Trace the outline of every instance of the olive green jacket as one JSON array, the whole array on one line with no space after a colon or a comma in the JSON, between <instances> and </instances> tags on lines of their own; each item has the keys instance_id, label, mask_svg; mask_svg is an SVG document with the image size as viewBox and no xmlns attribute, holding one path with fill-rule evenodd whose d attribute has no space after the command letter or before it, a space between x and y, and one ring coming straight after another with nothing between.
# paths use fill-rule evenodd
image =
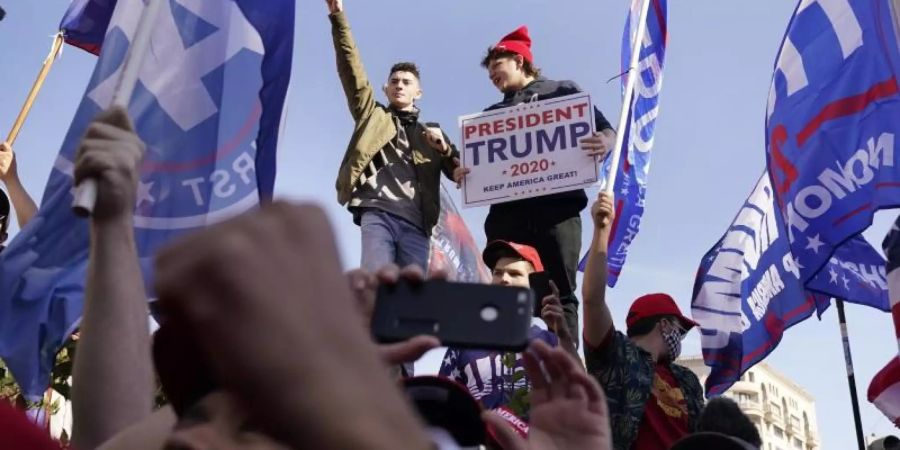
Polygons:
<instances>
[{"instance_id":1,"label":"olive green jacket","mask_svg":"<svg viewBox=\"0 0 900 450\"><path fill-rule=\"evenodd\" d=\"M330 15L339 76L348 102L348 106L355 123L354 131L340 167L336 182L337 198L340 204L347 205L360 177L374 156L398 134L398 125L389 108L376 102L374 89L368 79L346 18L343 11ZM439 200L440 176L442 170L450 179L455 165L453 159L458 157L458 151L451 145L450 155L441 155L417 134L409 137L421 196L425 232L430 236L430 231L437 222L440 210ZM449 138L444 134L445 141L449 143Z\"/></svg>"}]
</instances>

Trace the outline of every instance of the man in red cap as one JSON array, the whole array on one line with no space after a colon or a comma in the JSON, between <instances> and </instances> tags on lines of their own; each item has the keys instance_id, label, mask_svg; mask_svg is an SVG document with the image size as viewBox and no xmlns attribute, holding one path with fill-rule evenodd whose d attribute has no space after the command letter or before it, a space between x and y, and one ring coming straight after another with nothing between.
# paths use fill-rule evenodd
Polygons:
<instances>
[{"instance_id":1,"label":"man in red cap","mask_svg":"<svg viewBox=\"0 0 900 450\"><path fill-rule=\"evenodd\" d=\"M704 405L703 390L697 377L689 369L674 363L680 353L682 339L697 323L683 315L674 300L668 294L649 294L635 300L626 316L627 333L616 331L606 299L608 240L614 213L612 197L602 192L591 210L595 228L586 266L583 289L584 311L584 352L587 369L600 383L607 394L615 450L667 450L678 440L696 429L697 422Z\"/></svg>"},{"instance_id":2,"label":"man in red cap","mask_svg":"<svg viewBox=\"0 0 900 450\"><path fill-rule=\"evenodd\" d=\"M559 286L568 324L573 335L578 335L578 301L574 294L577 268L581 250L581 222L580 213L587 205L587 197L583 189L564 192L492 205L485 223L485 231L488 241L502 239L524 243L535 247L539 252L549 273ZM482 61L492 83L504 96L503 100L488 107L486 111L515 106L522 103L545 100L582 92L574 81L555 81L541 77L541 71L535 66L528 29L523 26L506 36L489 49ZM595 133L581 141L581 148L589 154L602 157L615 142L615 131L599 110L595 109ZM467 169L459 168L453 178L459 183L465 176Z\"/></svg>"},{"instance_id":3,"label":"man in red cap","mask_svg":"<svg viewBox=\"0 0 900 450\"><path fill-rule=\"evenodd\" d=\"M440 211L440 181L442 172L450 179L456 166L458 152L436 124L420 122L416 103L422 95L418 69L415 64L406 62L393 65L383 89L388 105L383 105L375 101L375 91L368 78L344 12L342 0L325 0L329 9L338 71L355 125L353 135L344 155L336 182L338 202L348 207L356 224L360 226L362 238L361 266L372 272L391 262L403 267L412 264L425 268L427 264L431 233L438 220Z\"/></svg>"},{"instance_id":4,"label":"man in red cap","mask_svg":"<svg viewBox=\"0 0 900 450\"><path fill-rule=\"evenodd\" d=\"M451 348L447 351L439 373L454 380L467 387L472 395L488 409L505 408L521 418L527 418L529 407L526 395L531 388L524 378L516 377L514 373L524 371L521 354L505 354L501 352L481 350L460 350ZM527 245L498 240L489 243L483 252L484 263L492 270L492 284L506 286L530 288L529 277L531 273L544 271L544 267L536 249ZM534 318L529 334L532 340L541 340L554 347L558 345L577 357L573 338L566 323L563 309L555 285L550 285L554 293L538 301L542 301L541 318Z\"/></svg>"}]
</instances>

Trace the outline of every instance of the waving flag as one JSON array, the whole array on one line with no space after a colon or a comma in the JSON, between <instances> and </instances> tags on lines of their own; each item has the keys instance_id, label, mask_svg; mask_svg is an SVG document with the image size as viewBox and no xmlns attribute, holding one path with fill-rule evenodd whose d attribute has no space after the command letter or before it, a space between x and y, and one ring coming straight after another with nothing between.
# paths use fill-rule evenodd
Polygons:
<instances>
[{"instance_id":1,"label":"waving flag","mask_svg":"<svg viewBox=\"0 0 900 450\"><path fill-rule=\"evenodd\" d=\"M60 28L64 33L66 43L83 49L94 54L99 54L117 0L73 0L60 23Z\"/></svg>"},{"instance_id":2,"label":"waving flag","mask_svg":"<svg viewBox=\"0 0 900 450\"><path fill-rule=\"evenodd\" d=\"M881 410L896 426L900 429L900 357L896 356L873 378L868 390L868 400ZM883 245L884 251L887 256L887 264L889 288L891 295L891 305L896 337L900 346L900 217L898 217L892 229L885 238Z\"/></svg>"},{"instance_id":3,"label":"waving flag","mask_svg":"<svg viewBox=\"0 0 900 450\"><path fill-rule=\"evenodd\" d=\"M440 204L441 208L439 220L432 234L429 261L429 272L437 270L443 270L449 273L451 280L460 282L479 283L490 283L489 273L482 260L480 250L445 187L441 183L440 192Z\"/></svg>"},{"instance_id":4,"label":"waving flag","mask_svg":"<svg viewBox=\"0 0 900 450\"><path fill-rule=\"evenodd\" d=\"M775 205L775 198L768 174L763 174L726 233L701 261L694 288L692 304L692 317L700 324L701 340L705 363L712 368L706 383L707 396L719 395L730 387L747 370L768 355L781 340L784 330L808 317L817 310L821 313L828 306L830 298L835 297L887 310L886 282L882 270L885 260L862 238L857 236L839 248L831 259L829 272L823 271L804 287L799 268L789 246L784 222Z\"/></svg>"},{"instance_id":5,"label":"waving flag","mask_svg":"<svg viewBox=\"0 0 900 450\"><path fill-rule=\"evenodd\" d=\"M895 142L900 129L900 91L897 78L900 59L889 0L805 0L800 2L789 25L777 59L768 104L766 127L768 165L780 210L785 220L790 244L804 283L824 269L836 247L869 226L876 210L900 205L900 166L895 161Z\"/></svg>"},{"instance_id":6,"label":"waving flag","mask_svg":"<svg viewBox=\"0 0 900 450\"><path fill-rule=\"evenodd\" d=\"M156 22L148 55L128 110L146 147L134 218L137 248L148 284L152 257L158 247L174 237L247 210L272 194L280 122L291 69L294 11L294 0L165 0ZM77 145L90 119L109 105L127 48L143 7L142 1L121 2L111 16L98 63L59 154L44 193L40 211L0 256L0 356L12 371L26 395L36 399L44 391L57 348L77 324L82 310L89 241L87 221L78 219L71 213L73 160ZM88 2L82 11L103 16L99 2ZM88 18L70 18L72 23L90 24Z\"/></svg>"},{"instance_id":7,"label":"waving flag","mask_svg":"<svg viewBox=\"0 0 900 450\"><path fill-rule=\"evenodd\" d=\"M618 130L625 134L614 192L616 199L616 217L611 229L608 262L608 285L614 287L624 266L630 244L637 235L644 208L644 202L656 121L659 111L659 100L667 39L667 0L650 0L650 5L647 20L647 25L637 71L638 77L631 100L630 119L625 130ZM623 38L621 57L623 72L627 71L631 62L631 56L642 0L633 0L626 22ZM601 173L611 174L611 160L607 158ZM587 258L586 254L579 265L579 270L584 271Z\"/></svg>"}]
</instances>

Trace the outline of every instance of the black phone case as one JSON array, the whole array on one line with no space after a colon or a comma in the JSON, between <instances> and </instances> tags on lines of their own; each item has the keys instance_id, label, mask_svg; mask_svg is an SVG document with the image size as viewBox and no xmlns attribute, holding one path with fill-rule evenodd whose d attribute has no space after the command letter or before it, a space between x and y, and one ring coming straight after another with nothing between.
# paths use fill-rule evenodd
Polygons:
<instances>
[{"instance_id":1,"label":"black phone case","mask_svg":"<svg viewBox=\"0 0 900 450\"><path fill-rule=\"evenodd\" d=\"M451 347L506 351L523 351L527 345L534 299L534 294L528 289L488 285L450 282L437 280L425 282L414 286L403 281L393 286L380 286L372 320L372 332L379 342L399 342L418 335L426 334L437 336L445 346ZM489 306L497 310L497 318L491 322L482 318L482 309Z\"/></svg>"},{"instance_id":2,"label":"black phone case","mask_svg":"<svg viewBox=\"0 0 900 450\"><path fill-rule=\"evenodd\" d=\"M550 276L545 272L534 272L529 275L529 283L535 294L533 314L533 317L541 317L542 306L543 308L542 302L544 298L552 294L552 290L550 286Z\"/></svg>"}]
</instances>

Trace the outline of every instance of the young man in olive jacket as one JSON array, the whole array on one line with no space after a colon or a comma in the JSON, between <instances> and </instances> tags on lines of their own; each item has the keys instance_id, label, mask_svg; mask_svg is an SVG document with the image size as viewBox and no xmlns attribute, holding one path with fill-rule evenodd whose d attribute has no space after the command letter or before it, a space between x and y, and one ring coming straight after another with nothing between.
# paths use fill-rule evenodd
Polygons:
<instances>
[{"instance_id":1,"label":"young man in olive jacket","mask_svg":"<svg viewBox=\"0 0 900 450\"><path fill-rule=\"evenodd\" d=\"M484 226L488 241L505 240L523 243L536 248L547 270L561 291L561 298L566 314L566 320L573 336L578 336L578 302L574 293L576 285L576 273L581 250L581 222L580 213L588 204L584 190L579 190L564 192L492 205ZM535 66L528 29L523 26L503 38L495 45L489 48L481 63L487 71L491 82L504 96L503 100L485 109L487 111L574 94L582 92L576 82L550 80L541 76L541 71ZM595 133L580 142L582 149L588 154L602 159L614 144L615 132L599 110L595 108ZM453 175L458 184L469 170L461 168Z\"/></svg>"},{"instance_id":2,"label":"young man in olive jacket","mask_svg":"<svg viewBox=\"0 0 900 450\"><path fill-rule=\"evenodd\" d=\"M440 177L442 172L450 179L456 167L458 152L446 136L436 125L419 123L419 110L414 104L422 95L418 69L413 63L399 63L393 66L383 90L388 100L388 106L376 102L374 89L367 76L343 9L342 0L326 0L329 9L339 76L356 126L340 167L336 183L338 201L353 213L354 222L360 225L362 234L362 267L373 272L391 262L403 267L412 264L427 268L431 230L437 224L440 208Z\"/></svg>"}]
</instances>

